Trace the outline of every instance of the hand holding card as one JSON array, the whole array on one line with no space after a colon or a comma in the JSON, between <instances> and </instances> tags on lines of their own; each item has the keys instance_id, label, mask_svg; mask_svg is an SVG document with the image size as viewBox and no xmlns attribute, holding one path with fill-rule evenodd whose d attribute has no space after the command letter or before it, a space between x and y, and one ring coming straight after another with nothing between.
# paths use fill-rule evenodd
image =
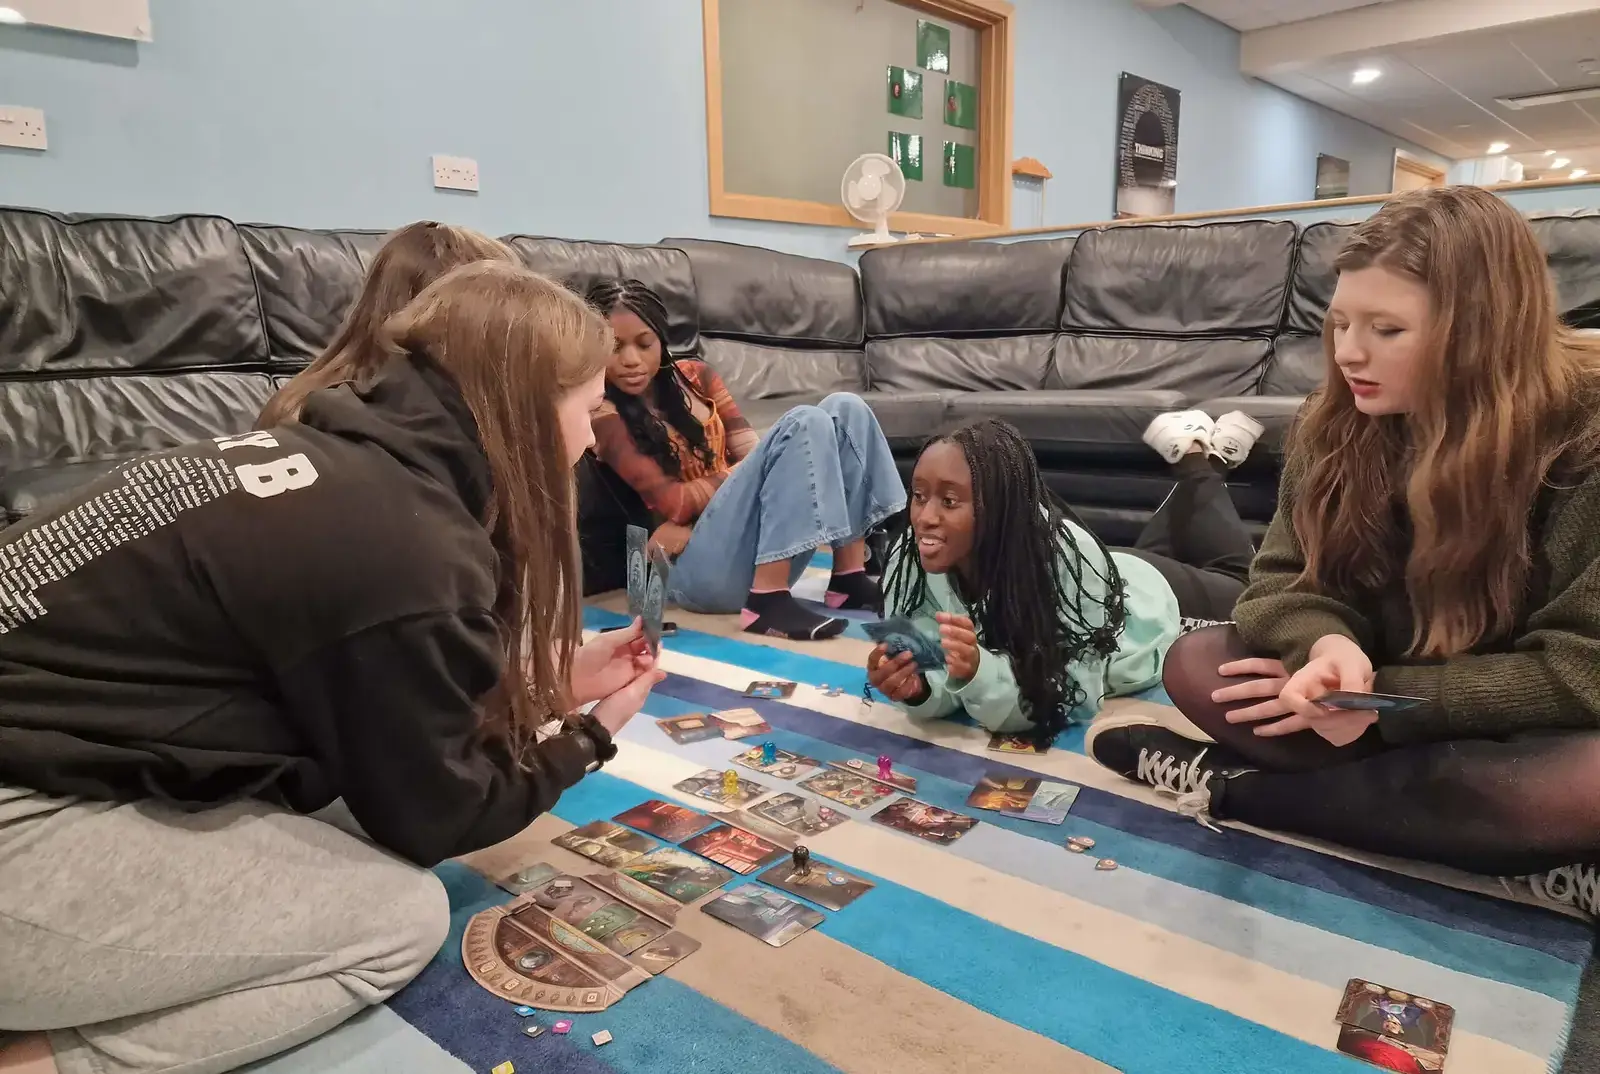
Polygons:
<instances>
[{"instance_id":1,"label":"hand holding card","mask_svg":"<svg viewBox=\"0 0 1600 1074\"><path fill-rule=\"evenodd\" d=\"M937 641L928 637L908 618L903 615L865 623L863 629L869 637L883 645L887 654L892 657L902 652L911 652L916 667L920 670L943 668L946 663L945 653Z\"/></svg>"}]
</instances>

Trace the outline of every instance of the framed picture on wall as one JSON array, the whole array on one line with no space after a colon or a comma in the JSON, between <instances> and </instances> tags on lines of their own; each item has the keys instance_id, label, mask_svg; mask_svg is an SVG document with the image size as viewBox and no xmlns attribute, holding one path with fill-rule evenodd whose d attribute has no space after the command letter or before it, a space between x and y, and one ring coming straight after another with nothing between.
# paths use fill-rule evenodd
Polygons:
<instances>
[{"instance_id":1,"label":"framed picture on wall","mask_svg":"<svg viewBox=\"0 0 1600 1074\"><path fill-rule=\"evenodd\" d=\"M1175 207L1180 91L1125 72L1120 77L1118 92L1118 126L1115 158L1117 173L1114 216L1119 219L1173 214Z\"/></svg>"},{"instance_id":2,"label":"framed picture on wall","mask_svg":"<svg viewBox=\"0 0 1600 1074\"><path fill-rule=\"evenodd\" d=\"M1319 154L1317 158L1314 199L1319 200L1348 197L1350 188L1350 165L1348 160L1325 154Z\"/></svg>"}]
</instances>

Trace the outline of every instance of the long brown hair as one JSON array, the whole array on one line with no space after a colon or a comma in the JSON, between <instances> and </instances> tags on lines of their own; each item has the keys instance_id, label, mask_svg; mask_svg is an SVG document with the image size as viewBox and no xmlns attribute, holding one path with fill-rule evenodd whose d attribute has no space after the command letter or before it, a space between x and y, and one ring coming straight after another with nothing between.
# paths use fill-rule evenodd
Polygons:
<instances>
[{"instance_id":1,"label":"long brown hair","mask_svg":"<svg viewBox=\"0 0 1600 1074\"><path fill-rule=\"evenodd\" d=\"M577 544L574 470L567 462L557 405L564 395L603 372L612 349L612 332L605 318L560 284L512 263L485 261L456 268L433 283L380 329L379 340L388 355L422 355L451 377L475 419L479 440L488 462L493 492L484 522L500 559L495 613L504 631L506 661L500 686L484 705L485 729L505 734L518 754L533 741L535 729L555 715L568 714L571 659L581 636L579 553Z\"/></svg>"},{"instance_id":2,"label":"long brown hair","mask_svg":"<svg viewBox=\"0 0 1600 1074\"><path fill-rule=\"evenodd\" d=\"M1530 518L1554 467L1585 466L1600 458L1600 426L1592 418L1600 347L1561 325L1544 252L1525 218L1502 199L1476 187L1427 188L1394 198L1356 229L1334 263L1339 273L1376 266L1421 280L1429 292L1432 309L1413 411L1404 415L1369 417L1356 410L1350 387L1335 365L1332 320L1323 325L1328 382L1310 401L1295 430L1289 464L1302 472L1291 520L1306 557L1301 586L1334 594L1405 583L1414 621L1411 656L1445 657L1506 636L1516 625L1532 563Z\"/></svg>"},{"instance_id":3,"label":"long brown hair","mask_svg":"<svg viewBox=\"0 0 1600 1074\"><path fill-rule=\"evenodd\" d=\"M257 420L257 429L296 421L310 393L330 386L370 378L387 358L377 339L382 324L418 295L430 283L457 266L484 260L515 261L515 255L502 243L470 229L423 220L395 230L376 254L359 294L334 337L322 354L279 389L265 404Z\"/></svg>"}]
</instances>

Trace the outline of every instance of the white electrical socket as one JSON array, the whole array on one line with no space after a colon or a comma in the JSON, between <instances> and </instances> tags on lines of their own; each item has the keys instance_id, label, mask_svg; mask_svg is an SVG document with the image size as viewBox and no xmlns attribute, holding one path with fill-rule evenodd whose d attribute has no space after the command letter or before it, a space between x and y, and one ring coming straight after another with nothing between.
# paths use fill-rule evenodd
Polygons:
<instances>
[{"instance_id":1,"label":"white electrical socket","mask_svg":"<svg viewBox=\"0 0 1600 1074\"><path fill-rule=\"evenodd\" d=\"M477 161L471 158L437 155L433 155L432 160L435 188L479 192L479 177Z\"/></svg>"},{"instance_id":2,"label":"white electrical socket","mask_svg":"<svg viewBox=\"0 0 1600 1074\"><path fill-rule=\"evenodd\" d=\"M42 110L17 106L0 106L0 146L13 147L41 151L48 149L44 114ZM474 185L476 180L474 166Z\"/></svg>"}]
</instances>

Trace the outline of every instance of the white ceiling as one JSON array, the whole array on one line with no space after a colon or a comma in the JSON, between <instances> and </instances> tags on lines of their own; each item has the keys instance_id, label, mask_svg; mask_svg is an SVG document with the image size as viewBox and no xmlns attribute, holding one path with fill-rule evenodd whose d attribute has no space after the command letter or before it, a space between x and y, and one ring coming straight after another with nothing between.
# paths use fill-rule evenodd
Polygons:
<instances>
[{"instance_id":1,"label":"white ceiling","mask_svg":"<svg viewBox=\"0 0 1600 1074\"><path fill-rule=\"evenodd\" d=\"M1453 32L1448 12L1486 7L1466 0L1203 0L1188 0L1191 6L1244 32L1244 52L1268 57L1257 74L1301 96L1364 121L1451 159L1486 156L1491 144L1504 141L1532 178L1582 166L1600 175L1600 98L1514 110L1496 102L1497 97L1600 85L1600 2L1583 4L1553 0L1504 0L1503 10L1472 25L1492 27ZM1380 78L1361 86L1352 83L1352 74L1363 67L1379 70ZM1550 171L1551 151L1571 162L1561 171ZM1320 56L1315 41L1331 43ZM1549 17L1551 11L1589 10Z\"/></svg>"}]
</instances>

